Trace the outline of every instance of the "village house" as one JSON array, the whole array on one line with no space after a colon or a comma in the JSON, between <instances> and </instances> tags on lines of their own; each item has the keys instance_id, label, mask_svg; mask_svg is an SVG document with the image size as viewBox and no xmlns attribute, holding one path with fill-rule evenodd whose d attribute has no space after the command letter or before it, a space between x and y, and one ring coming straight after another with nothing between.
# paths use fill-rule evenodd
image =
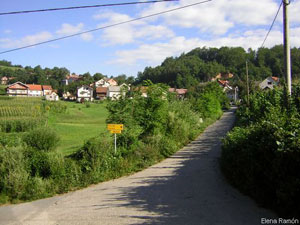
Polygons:
<instances>
[{"instance_id":1,"label":"village house","mask_svg":"<svg viewBox=\"0 0 300 225\"><path fill-rule=\"evenodd\" d=\"M68 85L73 82L80 80L81 78L80 76L75 74L71 74L71 75L66 76L66 79L62 80L62 84L64 85Z\"/></svg>"},{"instance_id":2,"label":"village house","mask_svg":"<svg viewBox=\"0 0 300 225\"><path fill-rule=\"evenodd\" d=\"M1 84L3 85L7 85L9 81L15 79L15 77L7 77L5 76L1 78Z\"/></svg>"},{"instance_id":3,"label":"village house","mask_svg":"<svg viewBox=\"0 0 300 225\"><path fill-rule=\"evenodd\" d=\"M108 88L106 87L97 87L96 90L96 98L101 100L106 99L107 95Z\"/></svg>"},{"instance_id":4,"label":"village house","mask_svg":"<svg viewBox=\"0 0 300 225\"><path fill-rule=\"evenodd\" d=\"M264 90L273 89L274 87L279 85L279 78L277 77L271 76L273 77L269 76L271 77L268 77L263 81L259 84L260 89Z\"/></svg>"},{"instance_id":5,"label":"village house","mask_svg":"<svg viewBox=\"0 0 300 225\"><path fill-rule=\"evenodd\" d=\"M53 92L50 94L45 95L45 99L49 101L59 101L59 96L54 92Z\"/></svg>"},{"instance_id":6,"label":"village house","mask_svg":"<svg viewBox=\"0 0 300 225\"><path fill-rule=\"evenodd\" d=\"M44 96L49 95L53 92L52 87L49 85L42 85L43 93Z\"/></svg>"},{"instance_id":7,"label":"village house","mask_svg":"<svg viewBox=\"0 0 300 225\"><path fill-rule=\"evenodd\" d=\"M27 97L28 95L28 91L29 87L25 84L24 84L21 82L17 82L15 83L10 85L6 88L7 94L8 96L17 97Z\"/></svg>"},{"instance_id":8,"label":"village house","mask_svg":"<svg viewBox=\"0 0 300 225\"><path fill-rule=\"evenodd\" d=\"M82 86L77 88L77 102L92 101L93 101L93 88L90 87L86 85L84 85Z\"/></svg>"},{"instance_id":9,"label":"village house","mask_svg":"<svg viewBox=\"0 0 300 225\"><path fill-rule=\"evenodd\" d=\"M118 84L115 80L110 78L111 79L107 78L103 78L99 80L94 83L94 85L96 88L99 87L106 87L113 86L117 86Z\"/></svg>"},{"instance_id":10,"label":"village house","mask_svg":"<svg viewBox=\"0 0 300 225\"><path fill-rule=\"evenodd\" d=\"M52 88L50 85L46 85L28 84L24 84L21 82L15 82L15 83L8 86L7 87L6 89L7 93L8 96L23 97L41 97L46 95L47 94L51 94L52 92Z\"/></svg>"},{"instance_id":11,"label":"village house","mask_svg":"<svg viewBox=\"0 0 300 225\"><path fill-rule=\"evenodd\" d=\"M109 86L107 92L107 97L112 99L113 100L119 99L121 96L121 90L120 86Z\"/></svg>"},{"instance_id":12,"label":"village house","mask_svg":"<svg viewBox=\"0 0 300 225\"><path fill-rule=\"evenodd\" d=\"M220 80L233 78L235 76L231 73L225 73L223 72L216 75L216 76L211 79L211 81L215 81Z\"/></svg>"},{"instance_id":13,"label":"village house","mask_svg":"<svg viewBox=\"0 0 300 225\"><path fill-rule=\"evenodd\" d=\"M28 96L31 97L39 97L43 96L43 92L42 85L28 84L27 83L28 89Z\"/></svg>"},{"instance_id":14,"label":"village house","mask_svg":"<svg viewBox=\"0 0 300 225\"><path fill-rule=\"evenodd\" d=\"M69 92L64 92L63 95L63 99L66 100L76 100L76 96L72 94Z\"/></svg>"},{"instance_id":15,"label":"village house","mask_svg":"<svg viewBox=\"0 0 300 225\"><path fill-rule=\"evenodd\" d=\"M169 92L173 93L177 94L176 95L179 99L183 99L185 98L188 91L187 89L183 89L169 88Z\"/></svg>"},{"instance_id":16,"label":"village house","mask_svg":"<svg viewBox=\"0 0 300 225\"><path fill-rule=\"evenodd\" d=\"M224 93L225 92L229 90L230 90L234 89L229 85L229 81L225 80L217 80L217 81L221 88L223 88Z\"/></svg>"}]
</instances>

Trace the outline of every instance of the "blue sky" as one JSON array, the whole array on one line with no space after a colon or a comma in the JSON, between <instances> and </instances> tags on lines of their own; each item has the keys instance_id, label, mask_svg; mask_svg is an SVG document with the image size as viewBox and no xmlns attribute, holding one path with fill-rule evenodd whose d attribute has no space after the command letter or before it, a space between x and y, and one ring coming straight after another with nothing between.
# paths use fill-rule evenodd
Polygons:
<instances>
[{"instance_id":1,"label":"blue sky","mask_svg":"<svg viewBox=\"0 0 300 225\"><path fill-rule=\"evenodd\" d=\"M100 72L107 75L116 76L120 74L125 74L129 76L136 76L139 71L143 71L146 66L157 66L168 56L178 56L183 52L187 52L197 47L204 47L241 46L246 49L251 48L256 49L260 47L279 6L281 0L263 0L259 1L247 0L214 0L207 3L139 21L59 41L0 55L0 60L7 60L15 64L47 67L51 68L55 66L68 68L72 72L79 74L87 72L93 73ZM85 9L39 13L0 16L0 52L52 39L143 16L198 2L201 0L181 0L177 2L161 3L143 5ZM132 2L136 0L79 0L75 1L67 0L6 0L1 2L1 12L48 8L127 2ZM300 0L293 0L290 6L291 47L300 47ZM282 43L282 10L265 45L269 47Z\"/></svg>"}]
</instances>

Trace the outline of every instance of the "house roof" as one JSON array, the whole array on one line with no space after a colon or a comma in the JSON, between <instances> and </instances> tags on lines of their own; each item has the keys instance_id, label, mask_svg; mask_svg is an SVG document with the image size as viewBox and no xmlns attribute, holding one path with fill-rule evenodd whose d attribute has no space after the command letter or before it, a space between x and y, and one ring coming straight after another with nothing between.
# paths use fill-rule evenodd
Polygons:
<instances>
[{"instance_id":1,"label":"house roof","mask_svg":"<svg viewBox=\"0 0 300 225\"><path fill-rule=\"evenodd\" d=\"M176 88L169 88L169 92L176 92Z\"/></svg>"},{"instance_id":2,"label":"house roof","mask_svg":"<svg viewBox=\"0 0 300 225\"><path fill-rule=\"evenodd\" d=\"M275 82L279 82L279 78L274 76L272 76L272 78Z\"/></svg>"},{"instance_id":3,"label":"house roof","mask_svg":"<svg viewBox=\"0 0 300 225\"><path fill-rule=\"evenodd\" d=\"M186 89L176 89L177 94L183 95L186 94L188 90Z\"/></svg>"},{"instance_id":4,"label":"house roof","mask_svg":"<svg viewBox=\"0 0 300 225\"><path fill-rule=\"evenodd\" d=\"M87 89L93 90L93 88L87 85L83 85L78 87L77 86L77 90L81 88L89 88Z\"/></svg>"},{"instance_id":5,"label":"house roof","mask_svg":"<svg viewBox=\"0 0 300 225\"><path fill-rule=\"evenodd\" d=\"M33 91L34 90L38 91L42 91L42 85L31 84L27 84L28 88L28 89Z\"/></svg>"},{"instance_id":6,"label":"house roof","mask_svg":"<svg viewBox=\"0 0 300 225\"><path fill-rule=\"evenodd\" d=\"M108 88L106 87L97 87L96 89L96 93L107 93Z\"/></svg>"},{"instance_id":7,"label":"house roof","mask_svg":"<svg viewBox=\"0 0 300 225\"><path fill-rule=\"evenodd\" d=\"M109 86L108 89L108 91L113 92L120 92L120 86Z\"/></svg>"},{"instance_id":8,"label":"house roof","mask_svg":"<svg viewBox=\"0 0 300 225\"><path fill-rule=\"evenodd\" d=\"M42 85L43 90L52 90L52 89L51 85Z\"/></svg>"},{"instance_id":9,"label":"house roof","mask_svg":"<svg viewBox=\"0 0 300 225\"><path fill-rule=\"evenodd\" d=\"M7 87L9 89L19 89L24 90L28 89L28 85L24 84L21 82L17 82L13 84L12 84Z\"/></svg>"},{"instance_id":10,"label":"house roof","mask_svg":"<svg viewBox=\"0 0 300 225\"><path fill-rule=\"evenodd\" d=\"M230 84L229 83L227 80L217 80L219 84L220 83L222 86L226 86Z\"/></svg>"}]
</instances>

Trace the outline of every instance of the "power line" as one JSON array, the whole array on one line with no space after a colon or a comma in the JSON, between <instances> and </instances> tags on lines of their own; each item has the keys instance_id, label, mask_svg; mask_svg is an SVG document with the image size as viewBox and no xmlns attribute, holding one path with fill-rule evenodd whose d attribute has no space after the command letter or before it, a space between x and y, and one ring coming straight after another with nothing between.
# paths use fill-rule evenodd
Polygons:
<instances>
[{"instance_id":1,"label":"power line","mask_svg":"<svg viewBox=\"0 0 300 225\"><path fill-rule=\"evenodd\" d=\"M266 36L261 46L261 48L264 46L265 42L267 39L271 31L276 20L282 6L283 2L282 1L275 16L275 18L274 18L272 23Z\"/></svg>"},{"instance_id":2,"label":"power line","mask_svg":"<svg viewBox=\"0 0 300 225\"><path fill-rule=\"evenodd\" d=\"M155 16L179 10L190 7L206 3L214 0L205 0L207 1L203 1L192 4L187 5L164 11L137 18L121 22L105 26L97 28L82 32L76 33L71 35L65 36L58 38L29 45L13 49L8 50L6 51L0 52L0 54L2 54L19 50L23 49L40 45L56 41L69 38L80 35L93 32L96 31L105 29L129 23L140 20Z\"/></svg>"},{"instance_id":3,"label":"power line","mask_svg":"<svg viewBox=\"0 0 300 225\"><path fill-rule=\"evenodd\" d=\"M0 16L6 15L19 14L31 13L44 12L52 11L67 10L79 9L90 8L103 7L120 6L129 5L142 4L153 3L164 2L179 1L177 0L153 0L149 1L131 2L121 3L117 3L107 4L97 5L79 6L70 7L58 8L42 9L32 10L18 11L10 12L6 12L0 13Z\"/></svg>"}]
</instances>

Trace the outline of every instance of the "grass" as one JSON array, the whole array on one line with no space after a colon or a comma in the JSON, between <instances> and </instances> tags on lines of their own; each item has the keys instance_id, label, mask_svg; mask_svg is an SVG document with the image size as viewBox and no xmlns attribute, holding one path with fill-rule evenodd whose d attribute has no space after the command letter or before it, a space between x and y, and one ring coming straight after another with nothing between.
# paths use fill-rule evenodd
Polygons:
<instances>
[{"instance_id":1,"label":"grass","mask_svg":"<svg viewBox=\"0 0 300 225\"><path fill-rule=\"evenodd\" d=\"M107 104L97 104L91 103L89 108L86 107L86 105L73 102L66 102L68 108L66 114L57 114L49 116L49 125L53 127L57 132L61 140L57 149L57 150L62 152L64 155L68 155L74 152L84 145L83 144L86 140L96 136L102 131L106 130L106 120L108 113L105 107Z\"/></svg>"},{"instance_id":2,"label":"grass","mask_svg":"<svg viewBox=\"0 0 300 225\"><path fill-rule=\"evenodd\" d=\"M6 87L8 86L0 84L0 95L6 95Z\"/></svg>"}]
</instances>

